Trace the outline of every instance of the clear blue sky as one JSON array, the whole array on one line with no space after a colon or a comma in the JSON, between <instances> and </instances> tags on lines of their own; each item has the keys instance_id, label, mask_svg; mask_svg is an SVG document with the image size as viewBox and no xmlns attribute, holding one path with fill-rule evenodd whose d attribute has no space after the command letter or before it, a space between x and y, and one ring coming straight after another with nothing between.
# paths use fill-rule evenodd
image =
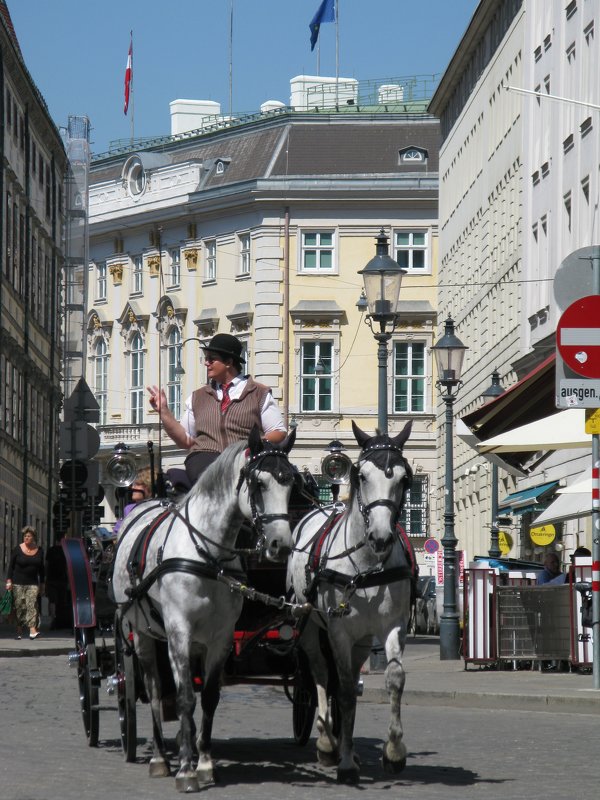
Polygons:
<instances>
[{"instance_id":1,"label":"clear blue sky","mask_svg":"<svg viewBox=\"0 0 600 800\"><path fill-rule=\"evenodd\" d=\"M111 140L130 137L130 118L123 115L123 83L131 28L134 36L134 104L136 137L170 133L169 102L177 98L217 100L225 114L229 111L229 46L230 0L101 0L7 0L26 64L44 98L57 125L65 125L70 114L89 116L92 126L92 152L106 151ZM366 80L443 72L478 5L478 0L344 0L339 0L340 26L340 76ZM233 51L233 112L254 112L269 98L289 103L289 78L299 74L316 74L316 49L311 54L309 24L321 0L234 0ZM335 25L325 23L321 28L321 75L335 75Z\"/></svg>"}]
</instances>

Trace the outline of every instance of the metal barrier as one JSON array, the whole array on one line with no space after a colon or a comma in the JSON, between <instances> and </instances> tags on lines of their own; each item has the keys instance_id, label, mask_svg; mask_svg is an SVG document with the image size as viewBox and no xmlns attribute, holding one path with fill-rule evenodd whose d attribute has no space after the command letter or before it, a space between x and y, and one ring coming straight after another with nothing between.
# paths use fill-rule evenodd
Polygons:
<instances>
[{"instance_id":1,"label":"metal barrier","mask_svg":"<svg viewBox=\"0 0 600 800\"><path fill-rule=\"evenodd\" d=\"M577 558L577 564L570 567L567 582L562 585L535 585L536 570L504 570L480 565L476 561L465 571L463 653L465 662L483 665L511 661L568 661L575 667L591 667L593 659L593 633L591 627L584 626L582 616L583 596L575 585L591 582L591 557Z\"/></svg>"},{"instance_id":2,"label":"metal barrier","mask_svg":"<svg viewBox=\"0 0 600 800\"><path fill-rule=\"evenodd\" d=\"M570 586L565 584L561 586L524 586L518 587L500 586L496 587L497 610L498 660L568 660L570 656L571 615L570 610Z\"/></svg>"}]
</instances>

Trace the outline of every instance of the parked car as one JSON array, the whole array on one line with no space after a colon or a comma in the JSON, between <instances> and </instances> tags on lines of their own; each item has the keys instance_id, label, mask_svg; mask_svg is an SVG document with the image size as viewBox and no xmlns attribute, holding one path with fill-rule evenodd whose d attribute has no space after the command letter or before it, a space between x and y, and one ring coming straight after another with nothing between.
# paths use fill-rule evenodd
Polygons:
<instances>
[{"instance_id":1,"label":"parked car","mask_svg":"<svg viewBox=\"0 0 600 800\"><path fill-rule=\"evenodd\" d=\"M439 623L437 610L436 587L435 578L432 576L422 576L418 580L415 616L415 633L430 634L439 634Z\"/></svg>"}]
</instances>

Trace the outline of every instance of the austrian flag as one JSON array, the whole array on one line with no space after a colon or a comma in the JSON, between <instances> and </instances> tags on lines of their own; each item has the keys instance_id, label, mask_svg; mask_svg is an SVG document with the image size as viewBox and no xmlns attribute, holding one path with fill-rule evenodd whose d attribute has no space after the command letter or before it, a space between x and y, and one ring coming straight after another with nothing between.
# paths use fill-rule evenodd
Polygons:
<instances>
[{"instance_id":1,"label":"austrian flag","mask_svg":"<svg viewBox=\"0 0 600 800\"><path fill-rule=\"evenodd\" d=\"M125 74L124 89L124 114L126 115L128 111L131 85L133 76L133 51L132 34L131 36L130 43Z\"/></svg>"}]
</instances>

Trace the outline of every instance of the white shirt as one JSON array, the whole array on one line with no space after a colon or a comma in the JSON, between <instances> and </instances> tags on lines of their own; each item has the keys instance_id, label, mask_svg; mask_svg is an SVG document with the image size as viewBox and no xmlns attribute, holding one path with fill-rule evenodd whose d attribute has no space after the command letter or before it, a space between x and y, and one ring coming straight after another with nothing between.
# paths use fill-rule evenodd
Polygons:
<instances>
[{"instance_id":1,"label":"white shirt","mask_svg":"<svg viewBox=\"0 0 600 800\"><path fill-rule=\"evenodd\" d=\"M270 392L267 395L261 410L261 423L265 434L278 430L286 432L282 414L275 400ZM196 430L192 405L192 394L186 400L182 417L180 421L185 431L191 438L195 438L196 434ZM229 390L229 395L232 400L240 397L248 381L248 376L236 376L232 381L232 385ZM220 384L216 389L218 399L221 400L223 395L222 388Z\"/></svg>"}]
</instances>

